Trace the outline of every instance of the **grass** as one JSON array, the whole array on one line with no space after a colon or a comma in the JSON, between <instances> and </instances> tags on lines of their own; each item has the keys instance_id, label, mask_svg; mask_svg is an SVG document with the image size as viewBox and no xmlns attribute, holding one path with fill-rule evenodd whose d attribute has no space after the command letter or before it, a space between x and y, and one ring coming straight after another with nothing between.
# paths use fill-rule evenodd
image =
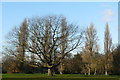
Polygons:
<instances>
[{"instance_id":1,"label":"grass","mask_svg":"<svg viewBox=\"0 0 120 80\"><path fill-rule=\"evenodd\" d=\"M120 80L120 76L110 75L112 76L98 75L89 75L91 76L86 75L74 74L65 74L61 75L57 74L54 74L54 76L50 77L47 76L47 74L4 74L2 75L3 79L1 80Z\"/></svg>"}]
</instances>

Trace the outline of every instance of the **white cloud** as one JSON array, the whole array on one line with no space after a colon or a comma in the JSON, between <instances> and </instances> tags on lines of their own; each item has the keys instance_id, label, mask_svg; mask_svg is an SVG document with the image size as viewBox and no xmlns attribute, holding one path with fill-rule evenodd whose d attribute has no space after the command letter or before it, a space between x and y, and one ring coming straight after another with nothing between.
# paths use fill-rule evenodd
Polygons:
<instances>
[{"instance_id":1,"label":"white cloud","mask_svg":"<svg viewBox=\"0 0 120 80\"><path fill-rule=\"evenodd\" d=\"M104 7L110 7L110 5L106 4L102 4L99 6Z\"/></svg>"},{"instance_id":2,"label":"white cloud","mask_svg":"<svg viewBox=\"0 0 120 80\"><path fill-rule=\"evenodd\" d=\"M114 13L112 9L108 9L104 11L103 14L103 21L108 22L112 21L114 14Z\"/></svg>"}]
</instances>

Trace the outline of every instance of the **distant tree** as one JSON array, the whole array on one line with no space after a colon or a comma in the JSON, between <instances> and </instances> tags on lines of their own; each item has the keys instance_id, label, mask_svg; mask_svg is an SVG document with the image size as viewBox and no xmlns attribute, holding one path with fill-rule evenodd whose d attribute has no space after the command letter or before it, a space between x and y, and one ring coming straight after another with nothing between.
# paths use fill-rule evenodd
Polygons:
<instances>
[{"instance_id":1,"label":"distant tree","mask_svg":"<svg viewBox=\"0 0 120 80\"><path fill-rule=\"evenodd\" d=\"M4 67L3 72L12 73L15 71L15 66L17 70L18 69L17 71L19 71L19 66L18 66L20 62L17 60L15 60L14 56L13 58L13 53L10 52L15 52L16 49L17 51L17 47L15 46L18 46L18 36L19 28L15 27L14 27L11 32L9 32L6 38L7 38L7 40L5 44L4 46L3 44L3 51L2 49L3 59L4 57L3 61L3 65ZM16 61L16 65L15 63Z\"/></svg>"},{"instance_id":2,"label":"distant tree","mask_svg":"<svg viewBox=\"0 0 120 80\"><path fill-rule=\"evenodd\" d=\"M110 66L110 62L109 64L110 60L109 62L110 57L109 59L110 56L112 44L112 39L110 35L109 28L108 24L106 24L106 27L104 35L105 35L104 38L104 46L105 60L105 75L108 75L108 70Z\"/></svg>"},{"instance_id":3,"label":"distant tree","mask_svg":"<svg viewBox=\"0 0 120 80\"><path fill-rule=\"evenodd\" d=\"M96 29L95 29L93 24L91 24L89 28L88 26L85 33L85 45L83 49L82 56L83 59L82 59L85 64L85 66L88 70L88 75L90 75L92 66L95 65L93 63L95 56L96 53L98 53L98 48L99 50L97 43L98 38L97 35ZM96 73L96 68L95 71Z\"/></svg>"},{"instance_id":4,"label":"distant tree","mask_svg":"<svg viewBox=\"0 0 120 80\"><path fill-rule=\"evenodd\" d=\"M17 59L13 56L4 56L2 62L3 64L2 65L3 69L2 70L3 73L18 73L19 72L19 68L17 67L19 67L18 60L15 60Z\"/></svg>"},{"instance_id":5,"label":"distant tree","mask_svg":"<svg viewBox=\"0 0 120 80\"><path fill-rule=\"evenodd\" d=\"M28 32L28 28L26 19L25 18L20 27L20 29L18 35L18 44L17 48L18 56L20 60L24 61L25 57L25 51L27 47L27 40ZM19 66L22 73L24 70L24 63L22 62L20 62L20 66Z\"/></svg>"},{"instance_id":6,"label":"distant tree","mask_svg":"<svg viewBox=\"0 0 120 80\"><path fill-rule=\"evenodd\" d=\"M73 71L71 71L75 68L73 68L74 64L72 63L74 63L72 59L73 59L73 57L72 53L68 53L70 54L67 54L63 61L63 70L64 68L63 73L68 74L73 73ZM58 69L59 71L59 67L58 65Z\"/></svg>"},{"instance_id":7,"label":"distant tree","mask_svg":"<svg viewBox=\"0 0 120 80\"><path fill-rule=\"evenodd\" d=\"M81 54L76 53L78 54L74 55L73 60L72 58L73 64L72 63L73 66L72 68L73 72L74 73L80 74L81 73L83 64Z\"/></svg>"},{"instance_id":8,"label":"distant tree","mask_svg":"<svg viewBox=\"0 0 120 80\"><path fill-rule=\"evenodd\" d=\"M7 44L5 46L3 53L6 57L6 55L9 56L13 56L13 55L17 57L17 59L16 60L18 65L16 66L19 70L19 72L24 72L25 71L23 62L21 61L24 61L25 57L25 51L27 47L27 34L28 36L27 27L27 22L25 18L20 27L14 27L11 32L8 33L7 38L7 42L6 40Z\"/></svg>"},{"instance_id":9,"label":"distant tree","mask_svg":"<svg viewBox=\"0 0 120 80\"><path fill-rule=\"evenodd\" d=\"M120 44L113 52L113 74L115 74L120 75Z\"/></svg>"},{"instance_id":10,"label":"distant tree","mask_svg":"<svg viewBox=\"0 0 120 80\"><path fill-rule=\"evenodd\" d=\"M66 20L63 16L61 23L61 41L60 39L61 43L60 48L62 58L63 57L65 53L65 49L67 45L67 39L68 35L67 24ZM63 74L64 69L63 64L64 66L63 61L65 60L62 60L60 64L59 69L60 74Z\"/></svg>"},{"instance_id":11,"label":"distant tree","mask_svg":"<svg viewBox=\"0 0 120 80\"><path fill-rule=\"evenodd\" d=\"M96 54L94 58L92 59L94 59L92 68L94 72L94 75L99 74L104 74L104 64L105 66L104 60L105 62L104 55L102 54ZM101 66L101 64L102 64L102 65Z\"/></svg>"}]
</instances>

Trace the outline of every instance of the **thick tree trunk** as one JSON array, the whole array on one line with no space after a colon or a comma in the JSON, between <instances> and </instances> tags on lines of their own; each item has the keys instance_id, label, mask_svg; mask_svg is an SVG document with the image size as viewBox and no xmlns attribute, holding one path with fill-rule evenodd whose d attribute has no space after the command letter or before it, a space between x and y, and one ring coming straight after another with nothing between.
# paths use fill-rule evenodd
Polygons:
<instances>
[{"instance_id":1,"label":"thick tree trunk","mask_svg":"<svg viewBox=\"0 0 120 80\"><path fill-rule=\"evenodd\" d=\"M48 76L53 76L52 71L51 69L48 69Z\"/></svg>"}]
</instances>

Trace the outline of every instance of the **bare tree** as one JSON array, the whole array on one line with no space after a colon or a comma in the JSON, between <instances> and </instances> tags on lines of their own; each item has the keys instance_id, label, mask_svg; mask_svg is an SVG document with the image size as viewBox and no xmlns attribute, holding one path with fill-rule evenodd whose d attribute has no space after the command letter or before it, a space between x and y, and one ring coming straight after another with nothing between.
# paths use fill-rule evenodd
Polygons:
<instances>
[{"instance_id":1,"label":"bare tree","mask_svg":"<svg viewBox=\"0 0 120 80\"><path fill-rule=\"evenodd\" d=\"M24 61L25 55L25 51L27 47L27 39L28 33L27 28L28 30L27 26L28 28L27 23L26 19L25 18L20 27L20 29L18 35L18 45L17 50L19 58L23 61ZM20 62L20 66L22 72L23 71L25 70L23 69L24 67L24 63Z\"/></svg>"},{"instance_id":2,"label":"bare tree","mask_svg":"<svg viewBox=\"0 0 120 80\"><path fill-rule=\"evenodd\" d=\"M95 57L95 54L98 50L97 40L98 40L96 29L94 27L92 23L90 26L90 27L87 28L85 34L85 45L83 49L83 55L82 53L83 61L84 62L86 67L88 70L88 74L89 76L91 72L91 68L93 67L90 67L94 64L92 64L94 60L93 58ZM95 71L96 73L96 68Z\"/></svg>"},{"instance_id":3,"label":"bare tree","mask_svg":"<svg viewBox=\"0 0 120 80\"><path fill-rule=\"evenodd\" d=\"M106 24L106 27L104 35L105 35L104 38L104 46L105 60L105 75L108 75L109 61L108 62L110 52L111 52L112 43L112 39L110 35L109 28L108 24Z\"/></svg>"},{"instance_id":4,"label":"bare tree","mask_svg":"<svg viewBox=\"0 0 120 80\"><path fill-rule=\"evenodd\" d=\"M65 53L64 50L67 46L67 39L68 35L67 24L66 20L63 16L61 23L61 41L60 39L61 43L60 49L61 53L61 57L64 56ZM60 74L64 74L62 73L64 69L63 64L64 66L63 61L63 59L60 64L59 70Z\"/></svg>"},{"instance_id":5,"label":"bare tree","mask_svg":"<svg viewBox=\"0 0 120 80\"><path fill-rule=\"evenodd\" d=\"M29 52L30 52L38 56L38 57L41 62L41 64L42 66L47 68L48 70L48 76L52 76L52 72L51 70L55 67L57 67L61 63L65 56L71 52L72 51L76 49L81 43L82 36L82 32L78 33L76 32L76 28L77 29L75 25L69 24L67 22L66 27L66 31L67 30L66 34L64 36L63 33L65 31L63 31L65 28L61 26L63 25L60 24L63 24L64 20L62 16L56 17L58 16L46 16L48 17L34 18L30 20L29 21L29 37L28 46L29 46L28 48ZM68 45L63 45L63 44L67 44ZM64 28L64 29L63 29L61 28ZM39 66L38 64L37 66Z\"/></svg>"},{"instance_id":6,"label":"bare tree","mask_svg":"<svg viewBox=\"0 0 120 80\"><path fill-rule=\"evenodd\" d=\"M24 61L25 55L25 51L27 47L27 34L28 36L27 27L27 22L25 18L20 27L14 27L12 31L8 33L10 34L7 35L7 42L6 40L7 44L5 47L5 51L7 52L2 52L5 54L3 55L11 56L16 55L14 56L19 57L20 60ZM23 65L24 65L23 62L19 61L18 62L19 66L15 66L18 67L19 67L19 71L21 72L25 71L22 69L24 68Z\"/></svg>"}]
</instances>

